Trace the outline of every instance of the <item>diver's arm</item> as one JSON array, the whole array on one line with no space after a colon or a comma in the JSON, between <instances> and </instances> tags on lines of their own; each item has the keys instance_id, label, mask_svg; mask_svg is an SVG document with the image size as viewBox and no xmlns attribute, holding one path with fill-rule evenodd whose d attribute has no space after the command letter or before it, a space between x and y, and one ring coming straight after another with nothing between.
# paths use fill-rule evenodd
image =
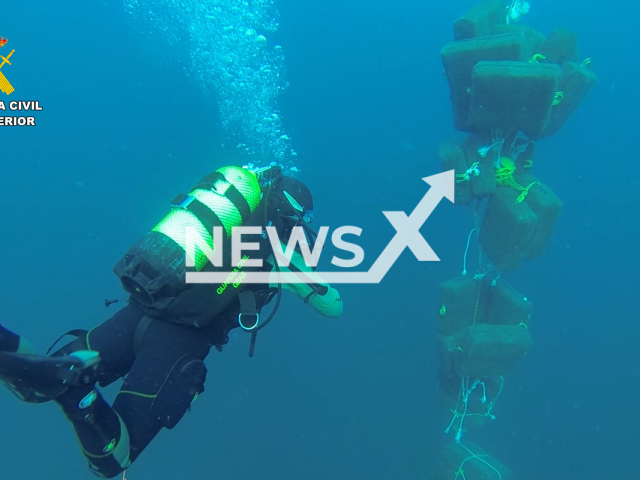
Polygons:
<instances>
[{"instance_id":1,"label":"diver's arm","mask_svg":"<svg viewBox=\"0 0 640 480\"><path fill-rule=\"evenodd\" d=\"M305 277L309 278L309 283L285 283L281 284L283 289L290 291L314 308L317 312L326 317L335 318L341 316L343 309L343 303L338 291L329 284L324 281L321 277L305 264L303 257L297 251L293 253L289 268L280 266L279 270L283 273L296 272ZM273 280L270 284L271 287L277 287L277 283L275 266L271 269ZM272 265L274 265L274 260L272 255L266 260Z\"/></svg>"}]
</instances>

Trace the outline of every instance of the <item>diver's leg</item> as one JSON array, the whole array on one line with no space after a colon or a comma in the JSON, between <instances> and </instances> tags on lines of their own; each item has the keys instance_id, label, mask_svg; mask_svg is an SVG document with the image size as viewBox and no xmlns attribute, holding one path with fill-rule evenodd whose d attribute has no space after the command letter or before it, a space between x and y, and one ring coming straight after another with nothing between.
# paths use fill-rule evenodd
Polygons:
<instances>
[{"instance_id":1,"label":"diver's leg","mask_svg":"<svg viewBox=\"0 0 640 480\"><path fill-rule=\"evenodd\" d=\"M208 337L203 331L155 319L149 326L142 339L138 356L115 401L113 407L121 416L128 428L131 452L131 462L137 458L163 427L169 429L174 428L188 410L199 394L203 393L207 370L203 362L211 347Z\"/></svg>"},{"instance_id":2,"label":"diver's leg","mask_svg":"<svg viewBox=\"0 0 640 480\"><path fill-rule=\"evenodd\" d=\"M72 423L82 450L89 464L90 469L97 475L106 478L110 478L127 468L130 463L129 458L129 443L127 429L120 417L108 404L93 385L70 387L66 392L55 400L61 407L66 416Z\"/></svg>"},{"instance_id":3,"label":"diver's leg","mask_svg":"<svg viewBox=\"0 0 640 480\"><path fill-rule=\"evenodd\" d=\"M25 354L31 354L35 353L35 350L29 341L0 325L0 351Z\"/></svg>"},{"instance_id":4,"label":"diver's leg","mask_svg":"<svg viewBox=\"0 0 640 480\"><path fill-rule=\"evenodd\" d=\"M69 392L69 403L62 407L74 424L85 455L94 474L110 478L116 476L132 463L163 427L173 428L189 408L194 399L203 391L206 371L203 361L211 346L207 337L202 331L154 319L148 326L139 340L137 356L111 409L95 389L75 390Z\"/></svg>"},{"instance_id":5,"label":"diver's leg","mask_svg":"<svg viewBox=\"0 0 640 480\"><path fill-rule=\"evenodd\" d=\"M131 460L135 460L162 428L172 429L180 420L200 393L204 391L206 368L203 362L211 347L208 336L201 330L187 327L160 320L153 320L141 340L138 356L114 403L114 407L120 414L128 427L131 443Z\"/></svg>"},{"instance_id":6,"label":"diver's leg","mask_svg":"<svg viewBox=\"0 0 640 480\"><path fill-rule=\"evenodd\" d=\"M19 347L20 340L20 336L14 333L0 325L0 351L13 352L17 352Z\"/></svg>"},{"instance_id":7,"label":"diver's leg","mask_svg":"<svg viewBox=\"0 0 640 480\"><path fill-rule=\"evenodd\" d=\"M30 403L43 403L58 397L74 385L94 385L97 381L102 386L106 386L127 373L133 362L135 356L133 340L137 326L144 313L131 304L119 311L106 321L89 332L75 331L68 333L80 336L50 356L36 354L29 342L5 328L0 331L2 343L8 350L0 350L0 380L19 398Z\"/></svg>"},{"instance_id":8,"label":"diver's leg","mask_svg":"<svg viewBox=\"0 0 640 480\"><path fill-rule=\"evenodd\" d=\"M66 392L55 399L73 425L83 452L89 462L91 470L98 475L109 477L114 476L129 465L129 443L127 429L120 417L105 401L95 386L96 382L104 386L127 374L135 359L134 338L137 327L145 314L130 304L116 313L113 317L57 351L54 356L67 355L80 350L99 351L100 361L94 377L85 384L70 386Z\"/></svg>"},{"instance_id":9,"label":"diver's leg","mask_svg":"<svg viewBox=\"0 0 640 480\"><path fill-rule=\"evenodd\" d=\"M134 338L137 327L144 314L141 310L132 305L127 305L116 313L110 318L55 352L52 356L68 355L81 350L98 351L100 356L100 361L95 380L103 387L108 385L127 374L135 358L134 343Z\"/></svg>"}]
</instances>

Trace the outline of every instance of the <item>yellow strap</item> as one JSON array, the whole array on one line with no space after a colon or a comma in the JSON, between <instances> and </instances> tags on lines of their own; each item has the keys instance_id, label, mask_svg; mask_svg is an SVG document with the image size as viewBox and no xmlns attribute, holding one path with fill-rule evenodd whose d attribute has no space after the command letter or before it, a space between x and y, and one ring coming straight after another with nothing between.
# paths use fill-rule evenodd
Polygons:
<instances>
[{"instance_id":1,"label":"yellow strap","mask_svg":"<svg viewBox=\"0 0 640 480\"><path fill-rule=\"evenodd\" d=\"M552 103L553 106L555 106L561 103L564 97L564 93L560 91L559 91L555 93Z\"/></svg>"},{"instance_id":2,"label":"yellow strap","mask_svg":"<svg viewBox=\"0 0 640 480\"><path fill-rule=\"evenodd\" d=\"M530 185L523 189L522 193L517 197L516 203L520 203L525 200L526 197L529 192L530 188L535 185L540 185L540 183L536 181L530 184Z\"/></svg>"},{"instance_id":3,"label":"yellow strap","mask_svg":"<svg viewBox=\"0 0 640 480\"><path fill-rule=\"evenodd\" d=\"M543 55L538 53L533 55L530 61L532 63L540 63L541 60L546 60L547 58L547 57Z\"/></svg>"}]
</instances>

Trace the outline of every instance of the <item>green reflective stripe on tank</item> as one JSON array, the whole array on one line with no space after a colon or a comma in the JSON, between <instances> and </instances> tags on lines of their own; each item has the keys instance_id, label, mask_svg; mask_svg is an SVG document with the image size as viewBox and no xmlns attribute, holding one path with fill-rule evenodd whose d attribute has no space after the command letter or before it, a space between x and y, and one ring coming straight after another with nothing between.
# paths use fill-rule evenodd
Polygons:
<instances>
[{"instance_id":1,"label":"green reflective stripe on tank","mask_svg":"<svg viewBox=\"0 0 640 480\"><path fill-rule=\"evenodd\" d=\"M240 225L242 223L242 219L236 207L228 198L223 195L218 194L210 190L194 190L190 195L202 203L216 214L228 235L231 235L232 227Z\"/></svg>"},{"instance_id":2,"label":"green reflective stripe on tank","mask_svg":"<svg viewBox=\"0 0 640 480\"><path fill-rule=\"evenodd\" d=\"M212 235L204 226L193 213L187 210L179 209L174 209L151 230L165 235L171 239L185 251L186 245L186 234L188 226L194 228L198 234L206 243L214 248ZM203 252L195 245L195 257L194 261L196 270L201 270L206 264L208 260Z\"/></svg>"},{"instance_id":3,"label":"green reflective stripe on tank","mask_svg":"<svg viewBox=\"0 0 640 480\"><path fill-rule=\"evenodd\" d=\"M248 216L247 211L247 205L250 213L254 212L261 200L261 191L256 176L245 168L230 166L216 170L221 175L214 185L221 191L199 188L193 190L189 195L199 202L192 208L184 209L174 208L151 230L165 235L175 242L182 250L186 250L186 234L188 226L194 228L200 237L214 250L212 234L212 226L221 225L224 229L227 237L231 235L233 227L242 225ZM208 261L207 256L196 246L194 263L197 271L202 270ZM204 178L215 179L215 174ZM201 183L202 187L210 184ZM240 196L244 201L239 200ZM219 220L219 225L215 220Z\"/></svg>"},{"instance_id":4,"label":"green reflective stripe on tank","mask_svg":"<svg viewBox=\"0 0 640 480\"><path fill-rule=\"evenodd\" d=\"M192 190L196 190L200 189L205 190L212 190L219 193L216 185L218 181L221 181L228 185L224 194L237 208L243 220L243 223L248 219L252 212L248 202L244 197L232 183L228 181L224 175L219 171L217 171L204 177Z\"/></svg>"},{"instance_id":5,"label":"green reflective stripe on tank","mask_svg":"<svg viewBox=\"0 0 640 480\"><path fill-rule=\"evenodd\" d=\"M224 167L218 171L225 178L217 186L218 190L207 189L202 188L193 190L190 195L198 200L216 214L225 230L228 238L231 234L232 228L243 224L246 219L256 209L260 202L260 188L256 178L251 172L239 167ZM242 201L237 199L242 196Z\"/></svg>"},{"instance_id":6,"label":"green reflective stripe on tank","mask_svg":"<svg viewBox=\"0 0 640 480\"><path fill-rule=\"evenodd\" d=\"M233 166L226 166L217 170L225 176L225 177L238 191L242 195L249 205L251 213L253 213L260 203L261 197L261 190L256 176L248 170L241 167Z\"/></svg>"}]
</instances>

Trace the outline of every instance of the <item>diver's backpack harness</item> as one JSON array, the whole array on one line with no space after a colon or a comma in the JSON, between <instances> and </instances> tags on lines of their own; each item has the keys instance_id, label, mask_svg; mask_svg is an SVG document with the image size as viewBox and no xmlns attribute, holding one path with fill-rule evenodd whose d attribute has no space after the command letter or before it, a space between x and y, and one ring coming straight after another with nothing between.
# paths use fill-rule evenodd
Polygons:
<instances>
[{"instance_id":1,"label":"diver's backpack harness","mask_svg":"<svg viewBox=\"0 0 640 480\"><path fill-rule=\"evenodd\" d=\"M205 177L193 188L189 195L179 195L172 202L170 212L150 231L134 244L113 269L124 288L136 302L148 310L158 312L166 311L176 299L198 285L186 284L185 279L187 271L187 232L190 227L215 250L218 246L223 249L234 227L246 224L256 212L261 201L261 190L256 176L251 172L240 167L224 167ZM193 259L196 271L215 270L204 253L196 248ZM221 312L234 296L229 294L215 294L215 287L213 295L219 304L213 313ZM224 233L222 245L215 245L213 235L214 227L221 227ZM201 327L203 319L193 322L187 319L192 316L187 314L184 322L180 318L166 319ZM173 316L177 312L167 312L166 317Z\"/></svg>"},{"instance_id":2,"label":"diver's backpack harness","mask_svg":"<svg viewBox=\"0 0 640 480\"><path fill-rule=\"evenodd\" d=\"M171 208L178 209L185 209L194 214L203 225L207 231L212 232L214 227L221 227L225 234L225 238L230 236L231 232L227 232L224 225L216 213L214 212L206 205L192 195L178 194L171 203ZM233 183L229 182L221 172L217 171L204 177L192 190L209 190L218 193L216 185L219 180L221 180L229 185L227 189L222 193L237 209L241 217L243 224L252 215L252 210L244 196L238 190Z\"/></svg>"},{"instance_id":3,"label":"diver's backpack harness","mask_svg":"<svg viewBox=\"0 0 640 480\"><path fill-rule=\"evenodd\" d=\"M290 183L278 167L271 166L254 173L241 167L231 166L221 168L203 178L188 195L178 195L171 203L171 210L161 222L136 243L114 268L124 288L131 296L131 300L143 307L151 319L160 319L194 327L204 327L219 315L237 298L239 303L238 324L242 329L252 334L249 355L253 354L257 332L271 321L279 306L282 288L270 289L256 301L256 291L241 282L232 285L209 284L186 284L184 280L186 272L186 229L191 226L215 249L212 233L215 227L221 227L224 233L221 247L223 251L223 265L229 265L232 227L241 226L274 226L280 236L293 226L302 226L313 244L316 236L303 217L304 209L293 196L284 190ZM215 267L202 252L196 251L195 271L225 271L225 267ZM260 235L258 255L264 262L271 254L275 260L275 253L266 235ZM260 309L272 299L275 293L277 298L273 309L263 322L260 317ZM313 207L309 192L304 202L306 207ZM262 269L244 266L244 272ZM278 263L274 260L274 269L279 273Z\"/></svg>"}]
</instances>

